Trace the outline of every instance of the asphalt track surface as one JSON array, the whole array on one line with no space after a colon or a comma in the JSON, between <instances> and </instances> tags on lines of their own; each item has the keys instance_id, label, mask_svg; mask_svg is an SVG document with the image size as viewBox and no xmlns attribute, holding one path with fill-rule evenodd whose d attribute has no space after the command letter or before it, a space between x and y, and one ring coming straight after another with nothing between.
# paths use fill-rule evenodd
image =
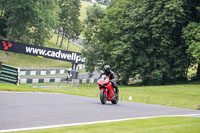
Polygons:
<instances>
[{"instance_id":1,"label":"asphalt track surface","mask_svg":"<svg viewBox=\"0 0 200 133\"><path fill-rule=\"evenodd\" d=\"M16 92L0 92L0 132L4 130L16 129L25 128L38 127L56 125L69 124L90 122L110 120L123 119L130 118L149 117L154 116L177 115L200 114L200 111L196 110L185 109L179 108L156 105L136 103L132 102L127 102L119 101L118 105L113 105L109 102L105 105L101 105L99 98L93 98L78 96L62 94L44 93L34 93Z\"/></svg>"}]
</instances>

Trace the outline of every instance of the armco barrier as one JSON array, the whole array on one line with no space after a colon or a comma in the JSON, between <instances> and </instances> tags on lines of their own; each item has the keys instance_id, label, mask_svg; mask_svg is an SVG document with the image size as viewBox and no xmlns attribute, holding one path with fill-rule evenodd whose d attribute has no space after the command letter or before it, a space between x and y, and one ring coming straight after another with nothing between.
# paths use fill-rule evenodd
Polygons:
<instances>
[{"instance_id":1,"label":"armco barrier","mask_svg":"<svg viewBox=\"0 0 200 133\"><path fill-rule=\"evenodd\" d=\"M66 78L62 77L50 77L52 78L44 77L37 77L33 78L21 78L21 82L19 83L23 84L36 83L61 83L72 84L70 83L75 82L77 83L78 81L78 84L83 84L96 83L97 81L97 79L78 79L66 80Z\"/></svg>"},{"instance_id":2,"label":"armco barrier","mask_svg":"<svg viewBox=\"0 0 200 133\"><path fill-rule=\"evenodd\" d=\"M65 74L66 72L66 74L71 70L66 69L62 68L64 69L54 68L39 68L41 69L37 68L39 69L35 68L31 68L33 69L27 68L21 68L20 75L23 76L32 75L30 76L37 75L46 75L61 74Z\"/></svg>"},{"instance_id":3,"label":"armco barrier","mask_svg":"<svg viewBox=\"0 0 200 133\"><path fill-rule=\"evenodd\" d=\"M20 68L15 67L4 64L1 62L0 63L0 83L4 83L17 84L18 86L20 79Z\"/></svg>"},{"instance_id":4,"label":"armco barrier","mask_svg":"<svg viewBox=\"0 0 200 133\"><path fill-rule=\"evenodd\" d=\"M20 84L36 83L60 83L64 81L63 78L59 77L61 78L57 77L59 78L54 77L50 78L46 77L39 77L35 78L21 78Z\"/></svg>"}]
</instances>

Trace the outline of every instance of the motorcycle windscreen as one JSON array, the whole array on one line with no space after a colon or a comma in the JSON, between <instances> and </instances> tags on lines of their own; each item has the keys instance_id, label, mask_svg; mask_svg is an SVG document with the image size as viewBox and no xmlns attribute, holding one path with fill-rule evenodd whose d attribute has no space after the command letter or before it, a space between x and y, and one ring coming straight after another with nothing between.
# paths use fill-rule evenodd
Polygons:
<instances>
[{"instance_id":1,"label":"motorcycle windscreen","mask_svg":"<svg viewBox=\"0 0 200 133\"><path fill-rule=\"evenodd\" d=\"M106 80L107 76L106 75L102 75L101 80L102 82Z\"/></svg>"}]
</instances>

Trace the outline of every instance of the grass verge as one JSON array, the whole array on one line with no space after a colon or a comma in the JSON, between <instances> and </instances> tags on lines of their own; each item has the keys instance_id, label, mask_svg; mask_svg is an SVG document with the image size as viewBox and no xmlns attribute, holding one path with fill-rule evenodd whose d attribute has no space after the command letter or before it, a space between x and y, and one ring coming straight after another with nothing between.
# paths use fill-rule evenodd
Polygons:
<instances>
[{"instance_id":1,"label":"grass verge","mask_svg":"<svg viewBox=\"0 0 200 133\"><path fill-rule=\"evenodd\" d=\"M10 52L0 50L0 62L2 62L9 65L19 67L35 67L39 68L44 67L49 67L47 68L51 67L53 68L58 67L67 68L71 67L71 63L69 62L62 61L56 60L45 58L34 56L21 54Z\"/></svg>"},{"instance_id":2,"label":"grass verge","mask_svg":"<svg viewBox=\"0 0 200 133\"><path fill-rule=\"evenodd\" d=\"M125 86L121 88L120 89L121 100L125 100L128 101L129 97L132 96L132 100L130 100L130 101L142 103L155 104L161 105L178 107L182 108L197 109L197 108L200 104L200 82L190 82L192 83L182 84L173 85L153 86L147 86L133 87L129 87Z\"/></svg>"},{"instance_id":3,"label":"grass verge","mask_svg":"<svg viewBox=\"0 0 200 133\"><path fill-rule=\"evenodd\" d=\"M69 127L65 127L49 129L35 130L29 131L15 132L18 133L67 133L95 133L103 133L101 132L108 133L167 133L171 132L176 133L199 133L200 131L200 118L186 117L160 117L158 118L139 119L117 122L108 123L89 125L81 126Z\"/></svg>"}]
</instances>

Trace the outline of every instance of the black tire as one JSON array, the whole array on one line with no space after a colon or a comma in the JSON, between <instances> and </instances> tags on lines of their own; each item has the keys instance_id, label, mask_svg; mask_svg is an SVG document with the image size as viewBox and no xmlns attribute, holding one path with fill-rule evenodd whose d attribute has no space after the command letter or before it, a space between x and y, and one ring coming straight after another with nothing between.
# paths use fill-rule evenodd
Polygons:
<instances>
[{"instance_id":1,"label":"black tire","mask_svg":"<svg viewBox=\"0 0 200 133\"><path fill-rule=\"evenodd\" d=\"M112 104L117 104L118 103L118 99L119 95L118 95L114 97L115 98L111 100ZM116 94L115 93L115 95L116 95Z\"/></svg>"},{"instance_id":2,"label":"black tire","mask_svg":"<svg viewBox=\"0 0 200 133\"><path fill-rule=\"evenodd\" d=\"M107 98L104 93L105 93L105 91L101 89L100 92L100 99L102 104L106 104Z\"/></svg>"}]
</instances>

